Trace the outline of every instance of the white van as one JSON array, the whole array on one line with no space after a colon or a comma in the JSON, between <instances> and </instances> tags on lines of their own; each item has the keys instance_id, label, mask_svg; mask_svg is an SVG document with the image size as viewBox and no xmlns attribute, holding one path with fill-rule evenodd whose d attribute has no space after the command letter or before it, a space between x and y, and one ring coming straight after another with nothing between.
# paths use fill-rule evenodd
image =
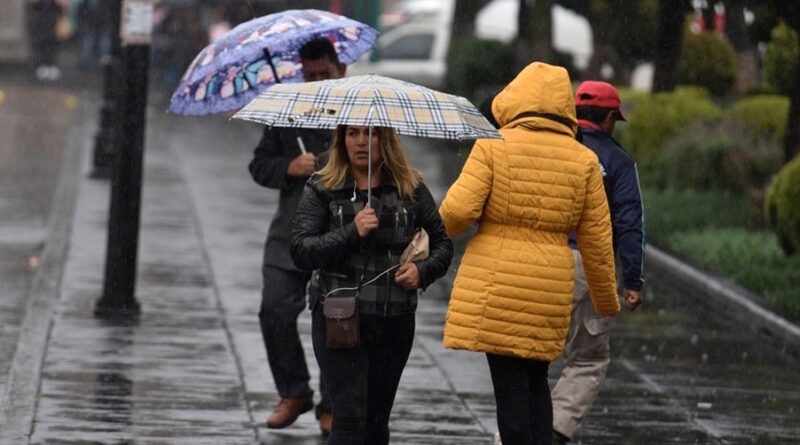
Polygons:
<instances>
[{"instance_id":1,"label":"white van","mask_svg":"<svg viewBox=\"0 0 800 445\"><path fill-rule=\"evenodd\" d=\"M348 68L348 74L357 75L373 73L421 84L436 89L441 89L444 85L447 71L446 60L450 39L455 0L442 0L437 2L440 12L434 15L429 9L379 35L376 54L369 53ZM559 6L553 6L554 48L573 55L575 65L579 68L585 68L592 53L591 29L586 19ZM517 34L518 0L493 0L476 15L475 30L476 37L510 42ZM430 9L430 0L424 6ZM389 18L398 14L388 13Z\"/></svg>"},{"instance_id":2,"label":"white van","mask_svg":"<svg viewBox=\"0 0 800 445\"><path fill-rule=\"evenodd\" d=\"M446 74L446 57L450 42L450 36L455 0L443 0L436 3L438 11L431 11L431 2L426 2L427 9L424 14L413 16L408 20L381 33L378 39L376 51L368 53L348 68L348 75L377 74L420 84L436 89L441 89L444 85ZM385 16L395 18L398 14L390 13ZM403 8L402 4L397 8Z\"/></svg>"}]
</instances>

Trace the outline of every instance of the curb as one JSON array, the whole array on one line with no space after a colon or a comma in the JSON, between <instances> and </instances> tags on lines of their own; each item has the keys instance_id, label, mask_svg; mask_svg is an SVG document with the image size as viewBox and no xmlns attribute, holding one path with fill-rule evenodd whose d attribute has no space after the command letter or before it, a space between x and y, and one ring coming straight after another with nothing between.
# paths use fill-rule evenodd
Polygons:
<instances>
[{"instance_id":1,"label":"curb","mask_svg":"<svg viewBox=\"0 0 800 445\"><path fill-rule=\"evenodd\" d=\"M649 270L648 277L651 284L658 288L670 289L667 293L680 292L695 301L701 310L729 324L733 322L743 328L751 331L757 336L768 343L796 364L800 364L800 328L782 317L755 303L756 297L752 294L738 286L695 268L652 246L647 246L645 253L645 260Z\"/></svg>"},{"instance_id":2,"label":"curb","mask_svg":"<svg viewBox=\"0 0 800 445\"><path fill-rule=\"evenodd\" d=\"M86 145L93 140L89 131L95 127L95 120L90 120L82 125L74 127L68 134L63 150L63 158L54 200L50 212L47 231L40 266L33 279L17 344L9 372L6 390L0 401L0 444L19 444L28 442L36 409L43 362L45 357L53 319L58 309L61 282L69 248L75 207L81 175L81 166ZM94 107L86 103L84 98L82 115L94 111Z\"/></svg>"}]
</instances>

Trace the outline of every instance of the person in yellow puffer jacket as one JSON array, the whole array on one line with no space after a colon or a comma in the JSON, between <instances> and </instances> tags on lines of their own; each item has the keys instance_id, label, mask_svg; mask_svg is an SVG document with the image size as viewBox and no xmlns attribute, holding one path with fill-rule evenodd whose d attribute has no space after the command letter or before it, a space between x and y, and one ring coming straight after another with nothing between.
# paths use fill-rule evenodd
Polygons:
<instances>
[{"instance_id":1,"label":"person in yellow puffer jacket","mask_svg":"<svg viewBox=\"0 0 800 445\"><path fill-rule=\"evenodd\" d=\"M498 426L503 444L550 444L552 439L552 409L547 378L548 364L561 354L568 331L575 278L574 257L568 243L568 233L575 230L594 307L600 315L613 315L620 311L616 285L611 223L598 157L574 139L578 125L570 80L566 69L538 62L526 66L492 101L492 114L499 125L503 140L480 139L476 142L459 177L449 190L439 210L449 236L454 236L479 221L478 231L469 241L453 286L444 331L445 347L486 353L495 392Z\"/></svg>"}]
</instances>

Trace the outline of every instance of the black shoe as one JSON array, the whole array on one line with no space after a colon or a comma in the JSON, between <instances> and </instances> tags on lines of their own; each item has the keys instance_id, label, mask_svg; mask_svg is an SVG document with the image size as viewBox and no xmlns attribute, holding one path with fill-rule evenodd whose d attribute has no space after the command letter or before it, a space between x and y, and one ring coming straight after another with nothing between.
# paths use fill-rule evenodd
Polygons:
<instances>
[{"instance_id":1,"label":"black shoe","mask_svg":"<svg viewBox=\"0 0 800 445\"><path fill-rule=\"evenodd\" d=\"M571 441L570 440L570 439L557 431L553 430L553 445L564 445Z\"/></svg>"}]
</instances>

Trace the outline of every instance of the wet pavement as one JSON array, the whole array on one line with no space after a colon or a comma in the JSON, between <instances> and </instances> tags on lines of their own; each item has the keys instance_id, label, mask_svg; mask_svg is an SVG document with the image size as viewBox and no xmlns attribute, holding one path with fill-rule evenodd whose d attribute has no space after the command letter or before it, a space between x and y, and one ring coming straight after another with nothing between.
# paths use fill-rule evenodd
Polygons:
<instances>
[{"instance_id":1,"label":"wet pavement","mask_svg":"<svg viewBox=\"0 0 800 445\"><path fill-rule=\"evenodd\" d=\"M255 124L213 118L181 118L165 114L154 106L149 113L137 293L143 314L135 322L111 324L93 318L93 305L101 291L109 183L87 179L89 152L85 143L69 249L43 364L29 444L117 443L168 444L322 444L313 414L307 413L286 430L266 430L264 420L278 397L267 365L257 320L261 286L260 263L267 227L277 204L277 193L253 184L246 168L261 129ZM649 289L646 305L634 314L623 314L612 336L613 359L605 387L574 441L585 444L788 444L800 441L796 410L800 407L800 373L741 329L694 311L690 297ZM448 286L444 280L421 297L415 345L398 392L391 424L393 444L491 444L495 426L493 397L485 358L479 354L444 349L440 341ZM466 146L408 139L407 146L414 164L420 167L435 196L441 197L463 162ZM3 334L19 318L21 289L0 295L0 304L16 306L16 313L3 318ZM307 313L301 317L300 328L316 389L317 374L310 344L310 319ZM553 364L551 376L556 377L559 363Z\"/></svg>"},{"instance_id":2,"label":"wet pavement","mask_svg":"<svg viewBox=\"0 0 800 445\"><path fill-rule=\"evenodd\" d=\"M26 300L42 253L63 156L63 139L69 137L70 132L79 131L82 122L80 102L71 92L56 88L36 88L32 86L18 86L0 81L0 401L2 397L19 336L19 331L25 312Z\"/></svg>"}]
</instances>

